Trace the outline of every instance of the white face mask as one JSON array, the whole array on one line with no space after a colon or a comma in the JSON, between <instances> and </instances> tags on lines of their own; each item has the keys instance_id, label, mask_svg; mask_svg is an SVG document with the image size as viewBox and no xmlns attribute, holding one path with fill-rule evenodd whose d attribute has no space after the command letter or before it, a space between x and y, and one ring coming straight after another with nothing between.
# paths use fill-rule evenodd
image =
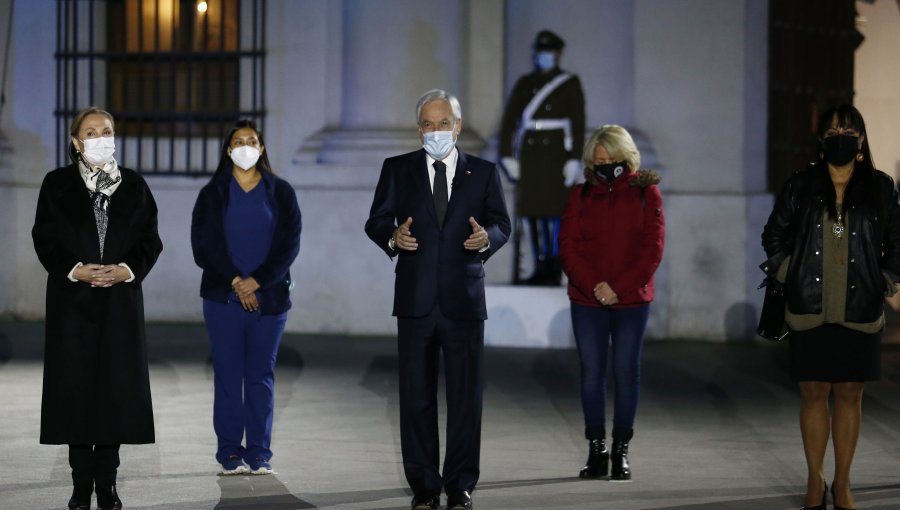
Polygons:
<instances>
[{"instance_id":1,"label":"white face mask","mask_svg":"<svg viewBox=\"0 0 900 510\"><path fill-rule=\"evenodd\" d=\"M96 138L86 139L82 141L83 146L82 155L85 160L91 165L101 167L110 161L115 151L115 144L114 137L110 136L105 136Z\"/></svg>"},{"instance_id":2,"label":"white face mask","mask_svg":"<svg viewBox=\"0 0 900 510\"><path fill-rule=\"evenodd\" d=\"M254 147L245 145L232 150L230 157L234 164L246 172L255 166L261 154L260 150Z\"/></svg>"},{"instance_id":3,"label":"white face mask","mask_svg":"<svg viewBox=\"0 0 900 510\"><path fill-rule=\"evenodd\" d=\"M428 154L433 158L437 160L441 160L450 154L455 145L454 135L454 131L432 131L434 132L423 133L423 147Z\"/></svg>"}]
</instances>

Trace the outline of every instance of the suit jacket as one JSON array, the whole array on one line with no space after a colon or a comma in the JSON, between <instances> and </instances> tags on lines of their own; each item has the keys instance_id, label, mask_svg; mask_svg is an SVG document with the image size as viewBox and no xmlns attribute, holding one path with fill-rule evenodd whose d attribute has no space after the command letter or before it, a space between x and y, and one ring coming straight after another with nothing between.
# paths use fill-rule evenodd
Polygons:
<instances>
[{"instance_id":1,"label":"suit jacket","mask_svg":"<svg viewBox=\"0 0 900 510\"><path fill-rule=\"evenodd\" d=\"M421 150L385 159L365 230L368 236L391 258L397 255L393 315L400 317L419 317L427 315L437 304L446 317L456 320L483 320L487 318L484 290L484 262L506 243L511 229L497 168L493 163L460 152L443 226L439 227L434 207L425 151ZM414 218L410 229L419 244L417 251L391 250L388 245L394 230L409 217ZM468 217L473 217L488 233L490 247L482 252L464 249L464 242L472 232Z\"/></svg>"},{"instance_id":2,"label":"suit jacket","mask_svg":"<svg viewBox=\"0 0 900 510\"><path fill-rule=\"evenodd\" d=\"M155 263L163 247L157 232L157 206L147 185L140 175L129 169L120 167L122 182L110 199L108 213L109 220L102 260L99 251L99 241L91 198L75 164L48 172L41 186L32 233L36 254L47 272L44 376L40 442L47 444L137 444L154 442L153 416L147 363L141 283ZM136 279L106 288L92 287L89 283L69 281L67 275L78 262L112 264L126 262Z\"/></svg>"}]
</instances>

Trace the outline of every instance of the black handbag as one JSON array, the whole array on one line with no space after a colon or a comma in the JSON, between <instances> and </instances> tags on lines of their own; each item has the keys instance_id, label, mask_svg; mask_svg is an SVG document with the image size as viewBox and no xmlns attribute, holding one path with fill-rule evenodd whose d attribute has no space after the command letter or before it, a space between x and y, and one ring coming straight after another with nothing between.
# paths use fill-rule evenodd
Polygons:
<instances>
[{"instance_id":1,"label":"black handbag","mask_svg":"<svg viewBox=\"0 0 900 510\"><path fill-rule=\"evenodd\" d=\"M785 317L786 299L784 291L784 286L772 276L765 278L758 288L765 288L765 294L759 320L757 330L757 334L766 339L772 341L781 341L788 333L788 329L785 322Z\"/></svg>"}]
</instances>

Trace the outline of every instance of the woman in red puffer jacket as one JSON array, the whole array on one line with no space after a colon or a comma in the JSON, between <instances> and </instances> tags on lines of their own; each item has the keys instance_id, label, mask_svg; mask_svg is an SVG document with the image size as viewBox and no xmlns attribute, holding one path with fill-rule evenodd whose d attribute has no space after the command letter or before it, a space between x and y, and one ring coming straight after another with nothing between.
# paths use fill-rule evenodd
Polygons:
<instances>
[{"instance_id":1,"label":"woman in red puffer jacket","mask_svg":"<svg viewBox=\"0 0 900 510\"><path fill-rule=\"evenodd\" d=\"M581 391L585 425L585 437L590 441L588 462L579 473L581 478L598 478L608 475L610 456L612 461L611 480L631 480L627 452L633 429L639 394L640 362L643 337L649 315L649 304L653 299L653 276L661 260L664 241L664 220L658 174L640 169L640 155L628 131L618 125L605 125L595 132L586 144L583 155L586 183L575 187L570 194L563 217L559 237L559 252L562 265L569 281L568 289L574 334L581 362ZM605 445L606 369L610 344L615 385L615 400L611 455Z\"/></svg>"}]
</instances>

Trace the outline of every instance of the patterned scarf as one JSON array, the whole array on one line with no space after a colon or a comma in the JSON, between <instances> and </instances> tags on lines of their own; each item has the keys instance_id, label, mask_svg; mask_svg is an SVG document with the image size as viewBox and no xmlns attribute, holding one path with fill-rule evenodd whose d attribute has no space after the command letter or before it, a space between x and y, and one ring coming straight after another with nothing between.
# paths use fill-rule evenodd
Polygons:
<instances>
[{"instance_id":1,"label":"patterned scarf","mask_svg":"<svg viewBox=\"0 0 900 510\"><path fill-rule=\"evenodd\" d=\"M110 161L101 167L93 167L86 164L83 160L78 162L81 176L90 194L95 209L99 209L106 211L109 203L109 199L121 183L121 174L116 161L113 157Z\"/></svg>"},{"instance_id":2,"label":"patterned scarf","mask_svg":"<svg viewBox=\"0 0 900 510\"><path fill-rule=\"evenodd\" d=\"M110 198L121 183L121 173L114 158L101 167L91 167L83 161L79 161L80 174L90 194L92 202L99 242L99 251L102 261L105 245L105 239L108 226L108 208Z\"/></svg>"}]
</instances>

